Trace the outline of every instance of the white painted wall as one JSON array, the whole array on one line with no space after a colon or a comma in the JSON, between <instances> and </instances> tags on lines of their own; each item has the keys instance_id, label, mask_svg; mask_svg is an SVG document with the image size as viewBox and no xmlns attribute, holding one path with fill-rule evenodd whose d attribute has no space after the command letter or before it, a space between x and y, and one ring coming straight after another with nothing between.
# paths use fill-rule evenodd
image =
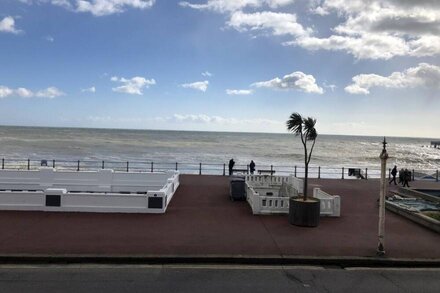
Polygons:
<instances>
[{"instance_id":1,"label":"white painted wall","mask_svg":"<svg viewBox=\"0 0 440 293\"><path fill-rule=\"evenodd\" d=\"M0 170L0 209L7 210L31 210L54 211L101 212L144 213L164 213L179 185L179 175L177 171L151 173L129 172L117 172L107 169L96 171L83 171L79 172L69 171L60 171L50 168L43 168L37 171ZM61 199L61 207L46 206L46 195L59 195ZM150 197L160 198L162 202L162 208L148 208L148 201ZM118 192L133 192L130 194L122 194Z\"/></svg>"}]
</instances>

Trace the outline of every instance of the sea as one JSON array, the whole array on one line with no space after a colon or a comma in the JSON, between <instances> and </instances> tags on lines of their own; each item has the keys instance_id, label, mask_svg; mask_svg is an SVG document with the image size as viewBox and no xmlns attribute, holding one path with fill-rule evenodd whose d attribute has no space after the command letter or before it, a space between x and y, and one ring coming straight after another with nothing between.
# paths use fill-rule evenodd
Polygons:
<instances>
[{"instance_id":1,"label":"sea","mask_svg":"<svg viewBox=\"0 0 440 293\"><path fill-rule=\"evenodd\" d=\"M245 168L253 159L257 169L267 170L271 168L280 172L293 172L296 165L299 173L304 164L304 151L299 137L287 132L282 134L268 133L245 133L182 131L66 128L0 126L0 157L4 159L6 166L15 162L20 162L22 168L29 159L32 165L39 164L43 159L51 164L54 160L57 165L71 163L71 167L77 166L79 160L81 169L94 166L101 167L103 160L108 168L112 163L115 168L126 168L126 162L130 162L130 167L149 170L153 161L153 168L178 169L185 173L199 173L201 168L203 173L212 174L220 173L232 157L236 163L235 168ZM330 135L320 134L317 139L310 164L312 173L320 172L322 177L339 177L343 168L359 168L363 170L367 168L370 174L378 174L383 137ZM428 147L434 138L420 138L386 137L389 156L388 166L397 165L399 169L404 168L419 170L432 175L440 166L440 149Z\"/></svg>"}]
</instances>

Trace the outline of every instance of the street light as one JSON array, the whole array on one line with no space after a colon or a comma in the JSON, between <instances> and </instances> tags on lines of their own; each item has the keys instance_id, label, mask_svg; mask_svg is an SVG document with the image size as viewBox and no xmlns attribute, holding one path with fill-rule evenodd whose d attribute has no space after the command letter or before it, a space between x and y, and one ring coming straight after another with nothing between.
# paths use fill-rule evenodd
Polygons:
<instances>
[{"instance_id":1,"label":"street light","mask_svg":"<svg viewBox=\"0 0 440 293\"><path fill-rule=\"evenodd\" d=\"M385 137L384 138L383 143L383 147L382 151L380 155L381 163L381 172L380 187L379 210L378 240L379 241L377 249L377 256L385 256L385 247L384 249L385 241L385 197L387 193L387 187L388 185L386 181L386 162L388 158L388 154L386 148L387 143Z\"/></svg>"}]
</instances>

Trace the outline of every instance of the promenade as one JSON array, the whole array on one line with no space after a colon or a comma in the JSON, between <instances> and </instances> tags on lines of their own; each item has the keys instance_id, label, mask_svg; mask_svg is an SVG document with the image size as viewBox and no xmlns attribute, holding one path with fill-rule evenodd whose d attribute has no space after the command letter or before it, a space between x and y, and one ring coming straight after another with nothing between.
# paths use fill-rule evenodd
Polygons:
<instances>
[{"instance_id":1,"label":"promenade","mask_svg":"<svg viewBox=\"0 0 440 293\"><path fill-rule=\"evenodd\" d=\"M223 176L191 175L181 175L181 184L166 213L162 215L142 214L56 213L54 212L0 211L0 255L5 256L33 255L72 256L84 255L93 256L194 256L198 257L211 256L237 257L241 256L258 257L375 257L377 242L378 210L377 201L380 183L376 180L357 180L311 179L309 188L318 187L331 194L341 195L341 218L322 218L318 228L305 228L293 226L288 223L287 215L273 216L253 216L247 202L233 202L229 200L229 191L228 178ZM396 259L429 259L440 260L440 235L388 211L386 211L386 236L385 241L386 257ZM432 186L440 187L440 183L428 182L411 182L415 185Z\"/></svg>"}]
</instances>

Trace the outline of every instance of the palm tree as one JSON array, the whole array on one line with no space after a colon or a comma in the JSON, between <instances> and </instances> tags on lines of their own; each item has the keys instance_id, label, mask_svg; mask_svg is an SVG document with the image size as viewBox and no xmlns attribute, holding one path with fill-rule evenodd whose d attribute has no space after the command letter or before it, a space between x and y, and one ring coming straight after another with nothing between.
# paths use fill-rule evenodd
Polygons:
<instances>
[{"instance_id":1,"label":"palm tree","mask_svg":"<svg viewBox=\"0 0 440 293\"><path fill-rule=\"evenodd\" d=\"M305 173L303 195L303 200L306 201L307 199L308 172L308 167L316 140L318 134L315 128L316 119L310 117L304 118L298 113L295 112L290 115L289 120L286 122L288 131L293 132L296 136L300 136L302 144L303 144L305 157L304 156L305 168ZM309 153L307 142L312 142L312 144Z\"/></svg>"}]
</instances>

